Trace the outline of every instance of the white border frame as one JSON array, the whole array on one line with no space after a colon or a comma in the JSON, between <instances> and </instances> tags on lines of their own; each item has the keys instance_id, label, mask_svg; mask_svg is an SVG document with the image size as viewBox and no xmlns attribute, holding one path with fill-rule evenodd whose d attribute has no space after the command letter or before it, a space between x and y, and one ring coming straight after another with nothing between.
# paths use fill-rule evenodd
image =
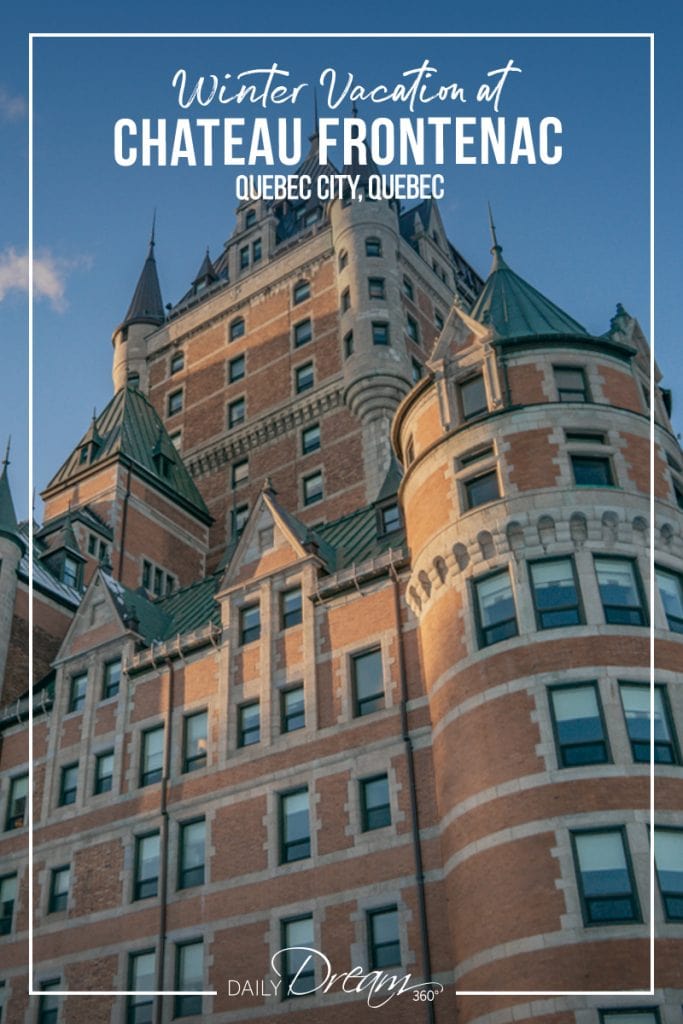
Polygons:
<instances>
[{"instance_id":1,"label":"white border frame","mask_svg":"<svg viewBox=\"0 0 683 1024\"><path fill-rule=\"evenodd\" d=\"M47 38L174 38L179 39L218 38L233 39L250 38L325 39L333 38L408 39L453 38L596 38L600 39L625 38L649 39L650 73L650 197L650 379L654 382L654 292L654 33L569 32L565 33L542 32L422 33L397 32L391 33L352 32L270 33L238 32L234 33L182 32L156 33L101 33L37 32L28 34L29 107L28 174L29 199L28 220L28 258L29 268L28 291L28 415L29 470L28 491L30 508L33 489L33 310L34 288L33 263L34 248L33 197L33 40ZM558 992L544 990L455 990L455 996L592 996L599 997L655 995L655 944L654 921L655 868L654 855L654 694L655 642L652 610L656 586L652 537L655 523L654 487L654 397L650 404L650 764L650 930L649 941L650 963L650 989L617 991L567 990ZM29 995L41 995L43 990L34 988L33 931L34 892L33 880L33 517L29 516L29 825L29 875L28 898L29 932ZM52 995L77 996L125 996L143 994L155 996L195 995L216 996L218 991L182 992L173 990L148 992L50 990Z\"/></svg>"}]
</instances>

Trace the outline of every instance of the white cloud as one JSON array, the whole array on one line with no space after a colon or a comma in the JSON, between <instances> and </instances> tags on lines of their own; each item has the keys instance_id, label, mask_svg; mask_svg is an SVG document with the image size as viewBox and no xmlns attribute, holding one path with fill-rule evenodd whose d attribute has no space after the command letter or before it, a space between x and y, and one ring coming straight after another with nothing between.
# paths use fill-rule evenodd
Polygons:
<instances>
[{"instance_id":1,"label":"white cloud","mask_svg":"<svg viewBox=\"0 0 683 1024\"><path fill-rule=\"evenodd\" d=\"M58 259L48 252L44 251L33 258L33 278L34 294L37 299L44 298L50 302L54 309L61 313L66 307L66 280L69 272L76 267L90 264L87 259L75 260ZM21 254L11 247L0 253L0 303L12 291L28 291L28 254Z\"/></svg>"},{"instance_id":2,"label":"white cloud","mask_svg":"<svg viewBox=\"0 0 683 1024\"><path fill-rule=\"evenodd\" d=\"M14 121L22 119L26 116L27 110L27 106L26 101L23 96L15 96L10 94L4 87L0 86L0 119L7 121Z\"/></svg>"}]
</instances>

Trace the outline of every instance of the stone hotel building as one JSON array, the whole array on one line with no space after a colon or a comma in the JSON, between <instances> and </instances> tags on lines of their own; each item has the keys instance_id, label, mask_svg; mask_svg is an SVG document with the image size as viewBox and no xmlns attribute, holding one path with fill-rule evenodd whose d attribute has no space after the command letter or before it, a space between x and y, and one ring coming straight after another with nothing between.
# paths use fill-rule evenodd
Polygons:
<instances>
[{"instance_id":1,"label":"stone hotel building","mask_svg":"<svg viewBox=\"0 0 683 1024\"><path fill-rule=\"evenodd\" d=\"M256 201L239 206L234 231L215 261L207 253L184 297L163 306L153 239L129 308L113 335L113 394L43 490L44 522L33 531L34 687L28 689L29 530L15 516L7 457L0 478L0 1012L2 1024L134 1024L274 1022L289 1014L294 1024L384 1021L399 1024L680 1024L683 1019L683 456L670 426L671 394L650 378L648 346L637 322L620 306L595 336L512 269L492 229L492 267L484 282L447 238L437 205L341 200L327 206ZM28 991L28 715L33 705L34 997ZM398 995L378 1009L367 1006L371 972L433 982L442 992ZM327 967L307 947L323 952L336 974L356 968L355 983L326 985ZM650 742L650 636L655 640L654 752ZM649 815L651 753L656 767L656 818ZM315 135L301 172L319 174ZM655 928L655 987L650 991L650 925ZM650 848L656 865L651 919ZM650 413L655 417L651 476Z\"/></svg>"}]
</instances>

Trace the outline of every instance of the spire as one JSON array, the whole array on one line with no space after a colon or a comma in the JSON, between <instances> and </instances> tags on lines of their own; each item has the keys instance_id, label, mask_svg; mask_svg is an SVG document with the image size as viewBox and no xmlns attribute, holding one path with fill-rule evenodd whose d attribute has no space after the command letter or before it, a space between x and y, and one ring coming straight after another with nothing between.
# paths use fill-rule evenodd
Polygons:
<instances>
[{"instance_id":1,"label":"spire","mask_svg":"<svg viewBox=\"0 0 683 1024\"><path fill-rule=\"evenodd\" d=\"M19 539L16 535L18 527L15 510L10 488L7 469L10 463L10 454L11 436L8 440L0 474L0 535L7 535L19 543Z\"/></svg>"},{"instance_id":2,"label":"spire","mask_svg":"<svg viewBox=\"0 0 683 1024\"><path fill-rule=\"evenodd\" d=\"M494 225L492 210L490 202L487 202L488 208L489 225L492 241L492 245L491 252L493 256L492 272L501 266L505 265L501 255L503 250L497 239L495 224Z\"/></svg>"},{"instance_id":3,"label":"spire","mask_svg":"<svg viewBox=\"0 0 683 1024\"><path fill-rule=\"evenodd\" d=\"M148 323L156 325L163 323L165 317L154 252L155 244L156 209L153 216L152 226L147 257L144 264L129 307L122 325L126 326L135 323Z\"/></svg>"},{"instance_id":4,"label":"spire","mask_svg":"<svg viewBox=\"0 0 683 1024\"><path fill-rule=\"evenodd\" d=\"M309 138L311 142L317 141L319 136L319 122L318 105L317 90L314 86L314 95L313 99L314 103L314 124L313 131Z\"/></svg>"},{"instance_id":5,"label":"spire","mask_svg":"<svg viewBox=\"0 0 683 1024\"><path fill-rule=\"evenodd\" d=\"M195 291L202 287L206 287L210 284L218 280L218 276L215 269L209 254L209 248L207 245L205 255L196 276L192 282L193 287Z\"/></svg>"},{"instance_id":6,"label":"spire","mask_svg":"<svg viewBox=\"0 0 683 1024\"><path fill-rule=\"evenodd\" d=\"M519 339L531 337L562 336L589 336L585 328L511 269L502 257L502 248L498 241L491 208L489 203L489 228L491 233L493 261L489 276L470 315L475 320L491 328L494 339Z\"/></svg>"}]
</instances>

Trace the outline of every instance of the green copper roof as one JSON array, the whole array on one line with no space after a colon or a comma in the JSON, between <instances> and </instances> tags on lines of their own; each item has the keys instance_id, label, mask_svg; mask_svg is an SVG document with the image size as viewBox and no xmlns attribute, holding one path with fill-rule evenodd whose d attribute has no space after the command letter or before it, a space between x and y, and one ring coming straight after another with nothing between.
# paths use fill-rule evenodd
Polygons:
<instances>
[{"instance_id":1,"label":"green copper roof","mask_svg":"<svg viewBox=\"0 0 683 1024\"><path fill-rule=\"evenodd\" d=\"M197 512L206 522L211 520L204 501L184 465L155 409L143 394L135 388L124 388L119 391L95 420L95 429L101 442L98 446L89 442L92 426L50 482L46 490L67 482L111 456L118 455L129 460L152 477L161 489L167 491Z\"/></svg>"},{"instance_id":2,"label":"green copper roof","mask_svg":"<svg viewBox=\"0 0 683 1024\"><path fill-rule=\"evenodd\" d=\"M471 313L472 318L492 328L494 339L508 339L555 336L588 336L586 329L512 270L502 258L502 249L494 237L493 262L489 276Z\"/></svg>"},{"instance_id":3,"label":"green copper roof","mask_svg":"<svg viewBox=\"0 0 683 1024\"><path fill-rule=\"evenodd\" d=\"M165 635L166 640L177 633L184 634L200 628L211 622L220 626L221 620L220 608L214 597L219 585L222 573L217 573L180 590L176 591L160 600L158 607L169 617L171 624Z\"/></svg>"}]
</instances>

